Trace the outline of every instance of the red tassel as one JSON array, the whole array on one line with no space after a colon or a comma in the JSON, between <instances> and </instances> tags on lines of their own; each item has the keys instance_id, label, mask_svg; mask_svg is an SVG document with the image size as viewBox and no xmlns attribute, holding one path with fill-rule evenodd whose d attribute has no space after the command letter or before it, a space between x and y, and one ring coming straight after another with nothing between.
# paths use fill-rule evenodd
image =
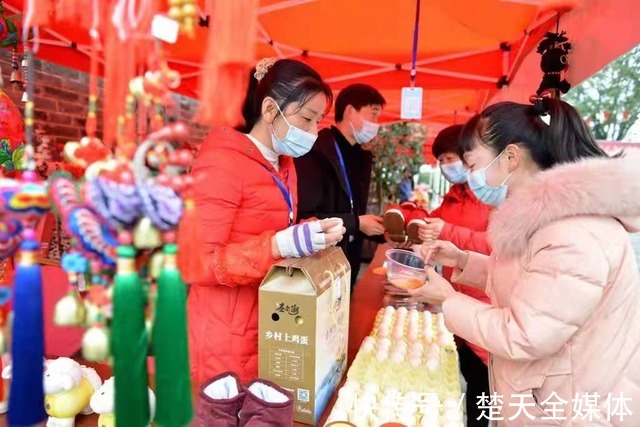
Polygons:
<instances>
[{"instance_id":1,"label":"red tassel","mask_svg":"<svg viewBox=\"0 0 640 427\"><path fill-rule=\"evenodd\" d=\"M210 26L204 62L200 80L200 106L198 112L198 119L201 123L210 125L214 123L224 125L234 126L242 121L241 112L242 100L237 93L245 93L248 83L247 76L249 71L255 62L256 51L255 47L257 31L257 16L258 4L257 0L214 0L212 22Z\"/></svg>"},{"instance_id":2,"label":"red tassel","mask_svg":"<svg viewBox=\"0 0 640 427\"><path fill-rule=\"evenodd\" d=\"M177 241L179 248L177 258L178 266L184 281L189 284L206 280L209 274L204 256L194 256L194 254L205 254L204 244L202 237L200 224L196 209L195 202L188 195L185 201L185 206L179 226L178 230Z\"/></svg>"},{"instance_id":3,"label":"red tassel","mask_svg":"<svg viewBox=\"0 0 640 427\"><path fill-rule=\"evenodd\" d=\"M63 22L64 23L73 24L74 28L87 30L91 28L93 19L93 14L87 11L93 11L93 0L56 0L55 5L55 20L59 23Z\"/></svg>"},{"instance_id":4,"label":"red tassel","mask_svg":"<svg viewBox=\"0 0 640 427\"><path fill-rule=\"evenodd\" d=\"M33 0L33 11L28 11L28 6L31 2L27 2L27 8L26 6L25 16L31 15L31 19L28 24L32 27L39 26L46 26L51 23L54 10L54 0Z\"/></svg>"}]
</instances>

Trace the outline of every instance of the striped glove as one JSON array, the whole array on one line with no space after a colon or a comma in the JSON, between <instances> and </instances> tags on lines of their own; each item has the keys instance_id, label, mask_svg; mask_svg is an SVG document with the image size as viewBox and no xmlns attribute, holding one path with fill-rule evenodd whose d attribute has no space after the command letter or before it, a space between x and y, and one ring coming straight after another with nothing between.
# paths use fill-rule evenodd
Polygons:
<instances>
[{"instance_id":1,"label":"striped glove","mask_svg":"<svg viewBox=\"0 0 640 427\"><path fill-rule=\"evenodd\" d=\"M313 221L306 223L296 225L276 233L276 241L279 252L283 258L298 258L308 256L327 248L325 235L319 221Z\"/></svg>"}]
</instances>

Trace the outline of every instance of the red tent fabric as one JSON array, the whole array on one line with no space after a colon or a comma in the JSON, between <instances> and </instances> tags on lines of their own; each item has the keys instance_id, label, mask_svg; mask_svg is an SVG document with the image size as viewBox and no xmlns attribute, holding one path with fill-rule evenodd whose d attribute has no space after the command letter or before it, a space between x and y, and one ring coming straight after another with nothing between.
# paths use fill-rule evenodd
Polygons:
<instances>
[{"instance_id":1,"label":"red tent fabric","mask_svg":"<svg viewBox=\"0 0 640 427\"><path fill-rule=\"evenodd\" d=\"M498 91L500 80L515 75L523 58L533 49L546 30L554 24L556 14L545 1L517 0L422 0L417 63L417 85L425 88L423 121L427 123L449 124L464 121L483 106ZM385 123L400 120L400 88L408 85L416 1L358 0L260 0L259 19L259 41L256 60L266 56L290 57L304 60L317 69L336 91L353 82L369 83L381 90L389 102L383 118ZM40 32L40 58L86 71L89 65L89 35L67 24L57 24ZM197 96L198 81L208 28L199 27L193 41L183 36L170 49L172 66L183 73L183 82L178 91L189 96ZM25 0L4 0L4 7L11 12L21 12ZM200 0L202 17L212 13L206 10L206 0Z\"/></svg>"}]
</instances>

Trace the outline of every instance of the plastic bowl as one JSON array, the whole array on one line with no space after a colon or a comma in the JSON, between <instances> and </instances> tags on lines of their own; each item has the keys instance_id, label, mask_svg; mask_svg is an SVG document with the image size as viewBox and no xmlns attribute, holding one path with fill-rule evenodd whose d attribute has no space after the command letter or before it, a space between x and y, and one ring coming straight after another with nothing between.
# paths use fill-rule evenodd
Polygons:
<instances>
[{"instance_id":1,"label":"plastic bowl","mask_svg":"<svg viewBox=\"0 0 640 427\"><path fill-rule=\"evenodd\" d=\"M395 286L406 289L415 289L421 287L425 282L427 278L427 273L425 269L425 263L422 258L409 251L397 249L393 249L386 252L387 264L387 279Z\"/></svg>"}]
</instances>

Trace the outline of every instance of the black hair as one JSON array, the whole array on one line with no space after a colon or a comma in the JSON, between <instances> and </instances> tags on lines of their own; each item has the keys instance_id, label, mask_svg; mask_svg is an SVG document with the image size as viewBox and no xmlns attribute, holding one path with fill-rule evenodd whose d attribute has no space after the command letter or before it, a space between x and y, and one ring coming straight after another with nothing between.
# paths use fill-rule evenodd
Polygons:
<instances>
[{"instance_id":1,"label":"black hair","mask_svg":"<svg viewBox=\"0 0 640 427\"><path fill-rule=\"evenodd\" d=\"M262 112L262 103L266 97L274 98L282 112L290 104L297 102L302 106L311 98L318 93L324 94L328 100L325 114L330 110L333 100L333 95L330 88L316 71L304 63L293 59L280 59L273 64L259 82L254 76L255 68L250 72L248 89L242 109L244 123L235 129L248 134L260 119Z\"/></svg>"},{"instance_id":2,"label":"black hair","mask_svg":"<svg viewBox=\"0 0 640 427\"><path fill-rule=\"evenodd\" d=\"M534 105L520 104L512 102L501 102L488 107L480 114L472 118L465 126L461 135L459 153L462 158L466 152L471 151L479 141L498 155L510 144L516 144L525 147L533 160L541 170L547 169L557 164L572 162L587 158L610 156L600 147L577 111L569 104L557 98L539 98ZM548 118L549 124L544 122Z\"/></svg>"},{"instance_id":3,"label":"black hair","mask_svg":"<svg viewBox=\"0 0 640 427\"><path fill-rule=\"evenodd\" d=\"M336 99L335 108L335 121L340 122L343 120L345 111L348 105L352 106L358 111L364 107L372 105L378 105L382 107L386 104L386 101L380 92L371 86L364 84L352 84L341 90Z\"/></svg>"},{"instance_id":4,"label":"black hair","mask_svg":"<svg viewBox=\"0 0 640 427\"><path fill-rule=\"evenodd\" d=\"M446 128L439 132L432 145L432 154L437 159L441 155L447 153L453 153L458 154L458 149L461 132L463 128L463 125L454 125Z\"/></svg>"}]
</instances>

